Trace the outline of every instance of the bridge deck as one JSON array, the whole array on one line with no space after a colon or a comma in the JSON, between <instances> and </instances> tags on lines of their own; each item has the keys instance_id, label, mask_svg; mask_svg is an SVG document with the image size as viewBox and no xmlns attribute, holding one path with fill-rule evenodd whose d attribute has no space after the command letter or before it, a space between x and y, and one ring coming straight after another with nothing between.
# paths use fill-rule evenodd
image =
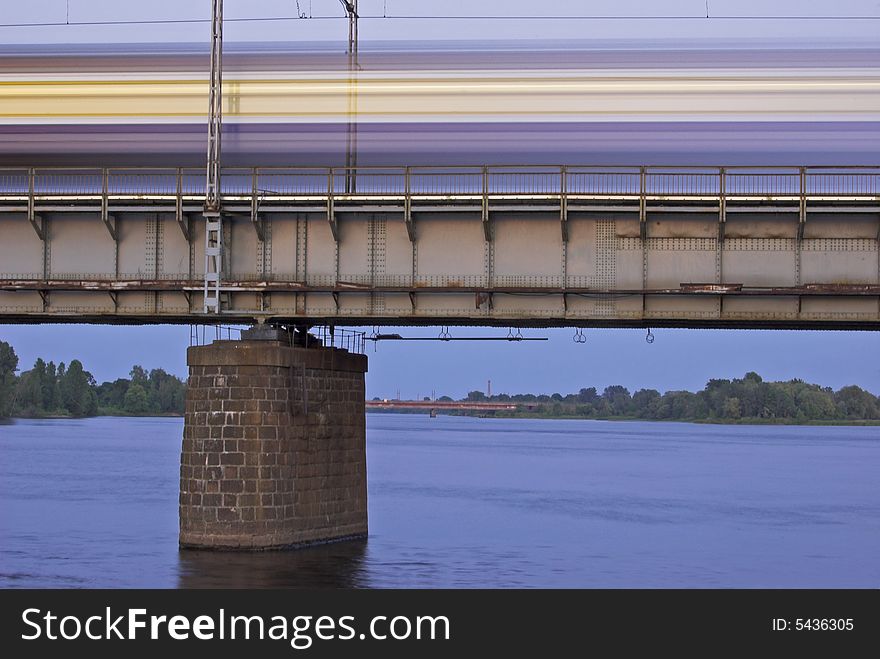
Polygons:
<instances>
[{"instance_id":1,"label":"bridge deck","mask_svg":"<svg viewBox=\"0 0 880 659\"><path fill-rule=\"evenodd\" d=\"M0 320L7 322L249 322L257 320L339 324L425 324L879 328L880 318L880 168L724 168L464 167L460 168L258 169L224 171L223 313L207 316L202 311L204 248L202 171L182 169L0 169Z\"/></svg>"}]
</instances>

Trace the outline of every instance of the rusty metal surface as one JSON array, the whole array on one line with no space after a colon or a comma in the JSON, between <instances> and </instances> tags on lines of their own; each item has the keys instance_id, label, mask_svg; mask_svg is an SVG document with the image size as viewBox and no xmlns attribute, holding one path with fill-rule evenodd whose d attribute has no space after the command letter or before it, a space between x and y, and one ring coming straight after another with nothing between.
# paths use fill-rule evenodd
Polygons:
<instances>
[{"instance_id":1,"label":"rusty metal surface","mask_svg":"<svg viewBox=\"0 0 880 659\"><path fill-rule=\"evenodd\" d=\"M611 168L567 167L357 168L357 195L346 191L351 169L225 169L221 309L215 320L206 319L202 303L205 226L201 213L203 173L181 169L162 170L44 169L0 170L0 322L281 322L390 325L780 327L880 329L880 168Z\"/></svg>"},{"instance_id":2,"label":"rusty metal surface","mask_svg":"<svg viewBox=\"0 0 880 659\"><path fill-rule=\"evenodd\" d=\"M814 283L796 287L745 287L741 284L682 284L677 288L651 289L618 289L534 287L497 287L489 288L454 286L410 287L375 286L340 282L335 286L311 286L304 283L284 281L224 281L224 289L235 292L255 292L343 293L348 292L377 293L462 293L479 295L478 304L486 304L489 295L539 294L544 295L658 295L685 296L691 295L748 296L803 296L807 295L880 296L880 285L836 284ZM0 281L0 291L73 291L100 292L151 291L192 292L201 290L201 280L37 280L8 279Z\"/></svg>"}]
</instances>

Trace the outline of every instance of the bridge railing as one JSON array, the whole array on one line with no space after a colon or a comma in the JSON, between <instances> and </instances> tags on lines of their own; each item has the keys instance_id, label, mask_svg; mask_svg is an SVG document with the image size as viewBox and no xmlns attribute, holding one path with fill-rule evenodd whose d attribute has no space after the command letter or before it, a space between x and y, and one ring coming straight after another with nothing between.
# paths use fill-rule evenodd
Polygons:
<instances>
[{"instance_id":1,"label":"bridge railing","mask_svg":"<svg viewBox=\"0 0 880 659\"><path fill-rule=\"evenodd\" d=\"M222 195L236 197L250 196L252 193L252 173L250 169L228 168L224 168L220 183Z\"/></svg>"},{"instance_id":2,"label":"bridge railing","mask_svg":"<svg viewBox=\"0 0 880 659\"><path fill-rule=\"evenodd\" d=\"M206 174L204 169L188 168L179 170L180 189L182 195L189 196L204 196L206 183Z\"/></svg>"},{"instance_id":3,"label":"bridge railing","mask_svg":"<svg viewBox=\"0 0 880 659\"><path fill-rule=\"evenodd\" d=\"M484 194L484 167L456 167L434 168L413 167L406 170L405 175L408 179L410 195L430 197L474 196Z\"/></svg>"},{"instance_id":4,"label":"bridge railing","mask_svg":"<svg viewBox=\"0 0 880 659\"><path fill-rule=\"evenodd\" d=\"M402 196L406 194L405 168L342 168L330 168L328 190L334 195L385 196Z\"/></svg>"},{"instance_id":5,"label":"bridge railing","mask_svg":"<svg viewBox=\"0 0 880 659\"><path fill-rule=\"evenodd\" d=\"M562 177L566 174L560 167L533 168L509 168L503 167L487 168L487 194L492 195L559 195L562 191Z\"/></svg>"},{"instance_id":6,"label":"bridge railing","mask_svg":"<svg viewBox=\"0 0 880 659\"><path fill-rule=\"evenodd\" d=\"M108 170L108 194L120 196L163 196L176 195L178 174L177 170L159 169L137 169L114 169Z\"/></svg>"},{"instance_id":7,"label":"bridge railing","mask_svg":"<svg viewBox=\"0 0 880 659\"><path fill-rule=\"evenodd\" d=\"M729 197L770 197L777 196L792 197L799 196L804 182L801 169L789 169L760 170L736 169L725 172L725 194Z\"/></svg>"},{"instance_id":8,"label":"bridge railing","mask_svg":"<svg viewBox=\"0 0 880 659\"><path fill-rule=\"evenodd\" d=\"M663 170L646 170L644 186L644 193L651 196L695 197L718 196L720 193L722 173L717 170L690 170L686 171L661 169Z\"/></svg>"},{"instance_id":9,"label":"bridge railing","mask_svg":"<svg viewBox=\"0 0 880 659\"><path fill-rule=\"evenodd\" d=\"M560 166L556 167L466 166L454 167L224 168L222 175L222 194L229 197L410 197L438 198L527 196L546 197L577 196L619 198L794 198L827 197L880 198L880 167L740 167L720 168L678 167ZM206 176L202 168L39 168L0 168L0 196L30 196L44 198L77 196L144 197L203 197Z\"/></svg>"},{"instance_id":10,"label":"bridge railing","mask_svg":"<svg viewBox=\"0 0 880 659\"><path fill-rule=\"evenodd\" d=\"M806 173L806 196L832 196L836 195L858 197L880 197L880 170L841 168L833 168L811 169L807 168Z\"/></svg>"},{"instance_id":11,"label":"bridge railing","mask_svg":"<svg viewBox=\"0 0 880 659\"><path fill-rule=\"evenodd\" d=\"M366 333L362 331L330 326L324 326L312 327L309 333L317 338L323 347L331 347L340 348L352 353L362 354L366 354Z\"/></svg>"},{"instance_id":12,"label":"bridge railing","mask_svg":"<svg viewBox=\"0 0 880 659\"><path fill-rule=\"evenodd\" d=\"M33 194L39 196L46 197L76 195L83 196L102 196L104 185L104 170L100 169L70 168L53 169L38 169L32 170Z\"/></svg>"},{"instance_id":13,"label":"bridge railing","mask_svg":"<svg viewBox=\"0 0 880 659\"><path fill-rule=\"evenodd\" d=\"M21 196L29 194L29 174L27 169L22 169L2 168L0 171L0 195Z\"/></svg>"},{"instance_id":14,"label":"bridge railing","mask_svg":"<svg viewBox=\"0 0 880 659\"><path fill-rule=\"evenodd\" d=\"M566 167L566 194L575 195L609 197L627 197L640 195L642 178L640 168L619 168Z\"/></svg>"},{"instance_id":15,"label":"bridge railing","mask_svg":"<svg viewBox=\"0 0 880 659\"><path fill-rule=\"evenodd\" d=\"M269 196L325 196L328 192L328 178L331 174L327 168L258 168L254 170L256 176L257 190Z\"/></svg>"}]
</instances>

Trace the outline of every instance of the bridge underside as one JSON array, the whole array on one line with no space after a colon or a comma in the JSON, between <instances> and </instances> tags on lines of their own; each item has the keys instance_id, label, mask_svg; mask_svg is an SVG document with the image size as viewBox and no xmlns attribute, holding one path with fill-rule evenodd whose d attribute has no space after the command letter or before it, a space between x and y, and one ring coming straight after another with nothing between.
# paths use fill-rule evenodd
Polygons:
<instances>
[{"instance_id":1,"label":"bridge underside","mask_svg":"<svg viewBox=\"0 0 880 659\"><path fill-rule=\"evenodd\" d=\"M726 199L716 194L642 195L480 193L437 196L393 194L247 194L225 197L222 314L203 313L204 225L199 196L180 194L5 194L0 193L0 322L201 323L263 322L348 325L455 325L880 329L880 199L873 196L744 195Z\"/></svg>"}]
</instances>

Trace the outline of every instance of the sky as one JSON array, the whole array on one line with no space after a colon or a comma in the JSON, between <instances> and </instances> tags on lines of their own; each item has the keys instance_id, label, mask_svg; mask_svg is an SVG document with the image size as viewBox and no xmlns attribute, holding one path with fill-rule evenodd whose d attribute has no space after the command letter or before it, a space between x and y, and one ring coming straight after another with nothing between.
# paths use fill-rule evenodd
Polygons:
<instances>
[{"instance_id":1,"label":"sky","mask_svg":"<svg viewBox=\"0 0 880 659\"><path fill-rule=\"evenodd\" d=\"M362 46L384 41L487 40L526 39L628 40L637 44L656 43L672 45L697 41L714 48L722 45L747 46L760 42L776 45L877 45L879 21L864 18L880 15L880 0L708 0L540 0L359 0L359 13L364 17L358 28ZM347 30L339 0L228 0L224 1L224 41L339 41L346 38ZM5 1L0 24L18 23L119 21L124 20L210 19L211 0L153 0L149 2L109 2L105 0L34 0L17 3ZM203 24L112 25L81 25L0 29L0 43L72 43L208 41L211 26ZM276 22L237 22L240 18L296 16L298 11L314 18ZM433 16L497 16L491 20L427 20L396 17ZM735 18L744 16L776 16L776 21ZM607 17L576 21L565 17L578 16ZM826 16L853 17L846 20L816 20ZM679 17L669 20L644 19L649 16Z\"/></svg>"},{"instance_id":2,"label":"sky","mask_svg":"<svg viewBox=\"0 0 880 659\"><path fill-rule=\"evenodd\" d=\"M835 388L855 383L880 396L880 336L879 332L653 329L654 344L645 342L646 330L586 329L587 343L573 343L574 329L523 329L524 337L547 337L549 341L513 343L503 342L380 342L375 348L368 346L367 396L389 398L415 399L433 394L462 397L472 390L486 391L490 379L493 393L571 393L585 387L621 384L634 391L640 388L701 390L708 379L741 377L748 371L756 371L768 380L802 379ZM20 358L21 368L28 368L38 356L58 362L79 358L99 381L125 377L134 363L186 376L185 349L189 344L189 326L163 326L129 327L68 325L11 326L0 326L0 340L11 342ZM449 329L454 337L479 336L506 337L508 329L454 327ZM403 336L438 336L438 328L385 328L383 332L398 332Z\"/></svg>"},{"instance_id":3,"label":"sky","mask_svg":"<svg viewBox=\"0 0 880 659\"><path fill-rule=\"evenodd\" d=\"M549 337L547 342L382 343L370 355L367 396L414 398L434 393L459 397L474 389L485 391L491 379L493 392L569 393L583 387L622 384L628 388L699 389L711 377L739 377L753 369L769 380L800 378L836 388L856 383L880 395L880 332L653 330L657 341L648 345L643 330L587 330L587 344L572 343L573 330L524 330L524 336ZM558 0L444 0L360 0L360 13L365 16L445 15L484 16L505 12L509 16L590 15L627 16L687 16L695 18L668 20L634 19L426 20L391 18L364 19L359 27L362 47L389 41L412 41L427 44L441 40L587 40L600 46L613 42L654 46L751 47L758 45L817 47L880 45L880 19L880 0L774 0L709 0L710 19L705 19L706 0L651 1L623 0L585 2ZM125 376L134 362L185 376L185 349L189 343L188 326L123 327L70 325L0 326L0 338L13 344L25 369L39 356L61 362L79 357L99 381ZM312 16L335 16L340 18L262 22L235 22L236 18L296 15L296 0L225 0L225 43L256 41L341 41L347 32L338 0L299 0L299 11ZM36 22L81 22L119 20L205 19L210 17L210 1L154 0L147 4L98 0L33 0L27 3L5 2L0 24ZM0 27L0 44L30 43L207 42L210 26L198 23L179 25L70 25L39 27ZM506 330L452 328L453 336L506 336ZM730 19L725 16L800 16L804 18L781 20ZM437 329L396 329L405 336L436 335ZM854 17L846 20L817 20L828 15Z\"/></svg>"}]
</instances>

